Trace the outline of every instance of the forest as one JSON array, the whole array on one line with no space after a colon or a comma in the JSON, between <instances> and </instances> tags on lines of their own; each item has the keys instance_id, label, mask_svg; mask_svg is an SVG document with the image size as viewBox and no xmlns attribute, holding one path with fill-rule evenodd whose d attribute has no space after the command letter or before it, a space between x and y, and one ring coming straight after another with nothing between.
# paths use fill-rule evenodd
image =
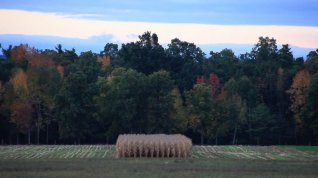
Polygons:
<instances>
[{"instance_id":1,"label":"forest","mask_svg":"<svg viewBox=\"0 0 318 178\"><path fill-rule=\"evenodd\" d=\"M109 42L99 54L90 51L78 53L73 49L64 49L60 43L53 49L40 50L25 44L1 48L4 55L0 60L0 144L114 144L119 134L130 133L143 133L148 134L163 133L167 134L180 133L192 139L194 144L232 144L271 145L275 144L318 145L318 49L310 52L305 59L303 57L295 58L288 44L279 47L274 38L260 37L249 53L236 56L232 50L226 48L219 52L212 51L207 55L195 44L175 38L165 47L159 43L159 37L154 33L146 32L136 41L119 45Z\"/></svg>"}]
</instances>

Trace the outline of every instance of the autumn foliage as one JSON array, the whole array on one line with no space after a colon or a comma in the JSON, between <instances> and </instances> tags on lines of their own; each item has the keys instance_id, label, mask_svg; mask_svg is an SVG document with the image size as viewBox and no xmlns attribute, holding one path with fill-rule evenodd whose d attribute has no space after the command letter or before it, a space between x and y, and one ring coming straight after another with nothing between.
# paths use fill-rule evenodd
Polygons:
<instances>
[{"instance_id":1,"label":"autumn foliage","mask_svg":"<svg viewBox=\"0 0 318 178\"><path fill-rule=\"evenodd\" d=\"M22 99L26 99L29 95L29 89L27 80L27 76L23 69L18 69L15 73L13 77L10 81L11 85L12 84L16 97L18 97Z\"/></svg>"},{"instance_id":2,"label":"autumn foliage","mask_svg":"<svg viewBox=\"0 0 318 178\"><path fill-rule=\"evenodd\" d=\"M20 143L25 144L27 134L29 143L63 144L80 143L114 143L118 139L118 156L123 157L130 156L139 157L144 156L157 157L186 156L181 141L185 137L166 135L122 135L118 138L119 134L128 133L163 133L170 134L177 133L186 134L194 143L211 144L318 144L317 98L318 49L309 53L306 58L294 56L289 45L277 46L275 38L260 37L258 42L250 52L240 55L227 48L220 51L210 51L210 56L205 54L197 45L175 38L165 46L159 45L158 35L145 32L137 41L124 44L119 49L117 44L107 43L103 51L98 54L91 51L84 52L67 49L58 44L55 49L37 49L26 44L10 46L6 49L0 45L0 110L0 144Z\"/></svg>"},{"instance_id":3,"label":"autumn foliage","mask_svg":"<svg viewBox=\"0 0 318 178\"><path fill-rule=\"evenodd\" d=\"M211 90L211 95L214 99L218 98L218 97L221 93L222 92L221 89L221 84L219 79L217 75L213 73L211 73L207 79L203 76L197 76L196 79L196 84L207 84L211 86L212 92Z\"/></svg>"},{"instance_id":4,"label":"autumn foliage","mask_svg":"<svg viewBox=\"0 0 318 178\"><path fill-rule=\"evenodd\" d=\"M287 92L290 96L291 102L290 110L294 113L295 121L298 126L298 127L302 127L302 122L301 115L305 108L307 91L309 87L310 83L310 75L308 71L306 70L300 70L295 76L293 80L293 82L290 88Z\"/></svg>"},{"instance_id":5,"label":"autumn foliage","mask_svg":"<svg viewBox=\"0 0 318 178\"><path fill-rule=\"evenodd\" d=\"M27 54L31 49L28 45L22 44L21 45L14 47L11 52L11 56L13 60L19 61L25 59Z\"/></svg>"},{"instance_id":6,"label":"autumn foliage","mask_svg":"<svg viewBox=\"0 0 318 178\"><path fill-rule=\"evenodd\" d=\"M33 110L32 105L30 102L26 101L17 101L11 105L11 122L16 124L19 131L23 133L27 133L31 128L32 120L32 116Z\"/></svg>"},{"instance_id":7,"label":"autumn foliage","mask_svg":"<svg viewBox=\"0 0 318 178\"><path fill-rule=\"evenodd\" d=\"M105 66L109 65L111 61L110 56L102 55L103 56L98 56L97 59L98 62L102 63L103 66Z\"/></svg>"}]
</instances>

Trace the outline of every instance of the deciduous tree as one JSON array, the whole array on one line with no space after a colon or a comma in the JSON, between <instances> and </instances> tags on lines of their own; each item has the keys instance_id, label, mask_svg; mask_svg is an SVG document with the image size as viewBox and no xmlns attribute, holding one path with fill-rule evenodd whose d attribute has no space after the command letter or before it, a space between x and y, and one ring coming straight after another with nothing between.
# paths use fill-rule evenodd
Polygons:
<instances>
[{"instance_id":1,"label":"deciduous tree","mask_svg":"<svg viewBox=\"0 0 318 178\"><path fill-rule=\"evenodd\" d=\"M298 72L297 73L293 79L293 82L290 88L287 92L290 96L291 103L290 108L290 110L294 113L295 133L299 136L303 131L303 120L302 115L304 111L306 102L306 98L310 82L310 75L308 71L306 70L302 70Z\"/></svg>"},{"instance_id":2,"label":"deciduous tree","mask_svg":"<svg viewBox=\"0 0 318 178\"><path fill-rule=\"evenodd\" d=\"M187 94L188 106L189 117L190 127L199 132L201 136L201 144L204 144L204 137L206 137L208 132L208 128L211 127L213 121L212 118L212 112L213 100L211 94L211 88L209 85L205 84L198 84L194 85L193 90L191 91Z\"/></svg>"},{"instance_id":3,"label":"deciduous tree","mask_svg":"<svg viewBox=\"0 0 318 178\"><path fill-rule=\"evenodd\" d=\"M61 138L67 138L76 139L79 144L81 139L89 137L93 133L96 126L96 120L94 119L96 111L95 103L94 98L98 93L98 89L96 85L97 78L99 74L100 68L100 64L96 61L96 57L90 52L82 53L79 60L69 66L69 71L65 78L61 89L58 94L56 98L57 111L58 115L59 131Z\"/></svg>"},{"instance_id":4,"label":"deciduous tree","mask_svg":"<svg viewBox=\"0 0 318 178\"><path fill-rule=\"evenodd\" d=\"M312 78L312 79L309 86L308 91L306 98L306 114L307 118L305 118L305 122L306 126L307 127L310 134L311 139L309 140L315 143L318 143L318 71Z\"/></svg>"},{"instance_id":5,"label":"deciduous tree","mask_svg":"<svg viewBox=\"0 0 318 178\"><path fill-rule=\"evenodd\" d=\"M28 101L26 101L18 100L11 105L11 122L15 124L17 128L20 133L28 134L28 144L32 143L31 142L31 136L32 118L33 111L32 104ZM17 142L19 142L18 139L18 134L17 137Z\"/></svg>"},{"instance_id":6,"label":"deciduous tree","mask_svg":"<svg viewBox=\"0 0 318 178\"><path fill-rule=\"evenodd\" d=\"M172 131L176 125L174 118L171 118L171 115L174 110L174 99L171 94L173 87L173 82L170 78L169 73L165 71L160 71L152 74L148 76L149 83L147 88L149 92L148 101L147 103L149 108L148 113L148 117L149 121L148 130L149 133L168 133Z\"/></svg>"}]
</instances>

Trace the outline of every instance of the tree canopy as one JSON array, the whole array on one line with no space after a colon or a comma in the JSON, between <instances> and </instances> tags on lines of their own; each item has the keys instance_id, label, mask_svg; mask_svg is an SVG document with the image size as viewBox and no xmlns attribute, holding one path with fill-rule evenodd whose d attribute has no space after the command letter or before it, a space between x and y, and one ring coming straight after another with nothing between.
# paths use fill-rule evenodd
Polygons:
<instances>
[{"instance_id":1,"label":"tree canopy","mask_svg":"<svg viewBox=\"0 0 318 178\"><path fill-rule=\"evenodd\" d=\"M40 143L113 143L119 134L130 133L183 133L192 139L194 143L209 144L318 144L318 96L318 49L310 52L306 58L295 58L289 44L278 45L275 38L260 37L250 52L236 56L232 50L227 48L220 51L211 51L209 57L195 44L174 37L169 44L161 45L157 34L149 32L139 35L138 41L118 45L107 41L98 55L90 51L78 53L73 49L64 49L60 43L53 49L39 50L26 44L10 46L6 49L1 48L6 58L0 61L0 143Z\"/></svg>"}]
</instances>

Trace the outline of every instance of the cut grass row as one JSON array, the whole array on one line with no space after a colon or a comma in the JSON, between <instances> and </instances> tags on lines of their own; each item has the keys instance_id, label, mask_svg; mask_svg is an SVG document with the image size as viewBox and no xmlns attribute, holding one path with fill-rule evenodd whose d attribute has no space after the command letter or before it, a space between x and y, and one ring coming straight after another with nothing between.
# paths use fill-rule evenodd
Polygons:
<instances>
[{"instance_id":1,"label":"cut grass row","mask_svg":"<svg viewBox=\"0 0 318 178\"><path fill-rule=\"evenodd\" d=\"M92 177L96 178L101 177L114 177L118 178L122 177L126 178L149 177L153 178L166 177L180 178L195 177L201 178L206 177L281 177L298 177L317 177L318 173L318 162L314 161L302 161L254 160L244 159L240 160L226 159L201 159L189 158L185 159L171 158L162 158L158 159L140 158L136 159L132 158L108 158L104 159L26 159L4 160L0 159L0 178L15 177L49 178L56 177L62 178L63 177Z\"/></svg>"},{"instance_id":2,"label":"cut grass row","mask_svg":"<svg viewBox=\"0 0 318 178\"><path fill-rule=\"evenodd\" d=\"M318 152L318 146L304 146L292 145L284 146L286 145L282 145L278 147L280 147L289 149L293 149L301 151L312 152Z\"/></svg>"},{"instance_id":3,"label":"cut grass row","mask_svg":"<svg viewBox=\"0 0 318 178\"><path fill-rule=\"evenodd\" d=\"M21 146L0 146L0 159L61 159L84 158L109 158L114 156L115 147L112 145L39 145L41 146L33 145L25 145Z\"/></svg>"},{"instance_id":4,"label":"cut grass row","mask_svg":"<svg viewBox=\"0 0 318 178\"><path fill-rule=\"evenodd\" d=\"M272 160L311 161L318 161L318 152L313 150L317 148L308 146L233 146L193 146L192 151L192 157L195 159L234 159L257 160ZM15 145L13 146L0 146L0 159L8 160L9 159L71 159L94 158L100 159L109 158L116 158L115 150L116 150L114 145L38 145Z\"/></svg>"}]
</instances>

